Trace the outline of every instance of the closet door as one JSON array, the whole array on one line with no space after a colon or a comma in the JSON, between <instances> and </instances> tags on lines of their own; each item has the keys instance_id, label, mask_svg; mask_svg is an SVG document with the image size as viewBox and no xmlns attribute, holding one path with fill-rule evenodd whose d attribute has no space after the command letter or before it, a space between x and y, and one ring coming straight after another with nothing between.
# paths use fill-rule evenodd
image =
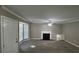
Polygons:
<instances>
[{"instance_id":1,"label":"closet door","mask_svg":"<svg viewBox=\"0 0 79 59\"><path fill-rule=\"evenodd\" d=\"M3 44L2 51L2 52L7 53L14 53L18 52L18 21L11 18L9 18L4 16L3 15L1 19L2 21L2 37L4 37L0 40L2 40L2 46Z\"/></svg>"}]
</instances>

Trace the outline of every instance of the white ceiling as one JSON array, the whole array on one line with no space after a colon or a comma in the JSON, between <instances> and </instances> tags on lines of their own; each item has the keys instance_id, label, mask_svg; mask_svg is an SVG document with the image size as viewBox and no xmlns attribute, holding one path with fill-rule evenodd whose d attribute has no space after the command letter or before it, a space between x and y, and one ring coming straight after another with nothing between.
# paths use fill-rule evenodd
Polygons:
<instances>
[{"instance_id":1,"label":"white ceiling","mask_svg":"<svg viewBox=\"0 0 79 59\"><path fill-rule=\"evenodd\" d=\"M6 7L8 8L19 15L25 18L26 20L27 18L33 22L31 23L45 23L49 22L48 19L52 19L52 22L57 23L65 23L79 21L79 6L73 5L7 5Z\"/></svg>"}]
</instances>

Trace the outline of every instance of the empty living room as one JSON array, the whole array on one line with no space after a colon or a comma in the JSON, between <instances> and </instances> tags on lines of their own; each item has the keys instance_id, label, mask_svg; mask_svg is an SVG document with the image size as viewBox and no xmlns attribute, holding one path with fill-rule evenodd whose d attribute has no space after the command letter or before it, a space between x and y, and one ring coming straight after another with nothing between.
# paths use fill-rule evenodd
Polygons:
<instances>
[{"instance_id":1,"label":"empty living room","mask_svg":"<svg viewBox=\"0 0 79 59\"><path fill-rule=\"evenodd\" d=\"M0 5L0 52L3 53L79 53L79 5Z\"/></svg>"}]
</instances>

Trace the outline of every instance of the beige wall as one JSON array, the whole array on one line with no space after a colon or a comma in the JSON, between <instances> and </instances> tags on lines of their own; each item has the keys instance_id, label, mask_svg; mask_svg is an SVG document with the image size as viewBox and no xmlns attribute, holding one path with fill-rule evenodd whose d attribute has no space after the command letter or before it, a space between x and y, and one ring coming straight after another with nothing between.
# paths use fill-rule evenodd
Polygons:
<instances>
[{"instance_id":1,"label":"beige wall","mask_svg":"<svg viewBox=\"0 0 79 59\"><path fill-rule=\"evenodd\" d=\"M67 40L68 41L76 44L79 45L79 22L72 22L74 23L64 24L63 27L63 33L65 36L65 40Z\"/></svg>"},{"instance_id":2,"label":"beige wall","mask_svg":"<svg viewBox=\"0 0 79 59\"><path fill-rule=\"evenodd\" d=\"M54 24L52 27L50 27L46 24L33 24L29 25L31 26L31 32L30 30L31 38L37 38L41 39L41 31L51 31L52 33L52 39L56 39L56 34L60 34L61 32L61 25Z\"/></svg>"}]
</instances>

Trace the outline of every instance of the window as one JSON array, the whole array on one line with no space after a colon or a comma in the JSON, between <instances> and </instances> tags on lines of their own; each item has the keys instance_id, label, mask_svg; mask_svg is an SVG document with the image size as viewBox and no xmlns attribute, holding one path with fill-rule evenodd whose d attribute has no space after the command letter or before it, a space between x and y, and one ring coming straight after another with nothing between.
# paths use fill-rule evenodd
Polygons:
<instances>
[{"instance_id":1,"label":"window","mask_svg":"<svg viewBox=\"0 0 79 59\"><path fill-rule=\"evenodd\" d=\"M28 23L19 22L19 41L21 41L25 39L29 38L29 27Z\"/></svg>"}]
</instances>

